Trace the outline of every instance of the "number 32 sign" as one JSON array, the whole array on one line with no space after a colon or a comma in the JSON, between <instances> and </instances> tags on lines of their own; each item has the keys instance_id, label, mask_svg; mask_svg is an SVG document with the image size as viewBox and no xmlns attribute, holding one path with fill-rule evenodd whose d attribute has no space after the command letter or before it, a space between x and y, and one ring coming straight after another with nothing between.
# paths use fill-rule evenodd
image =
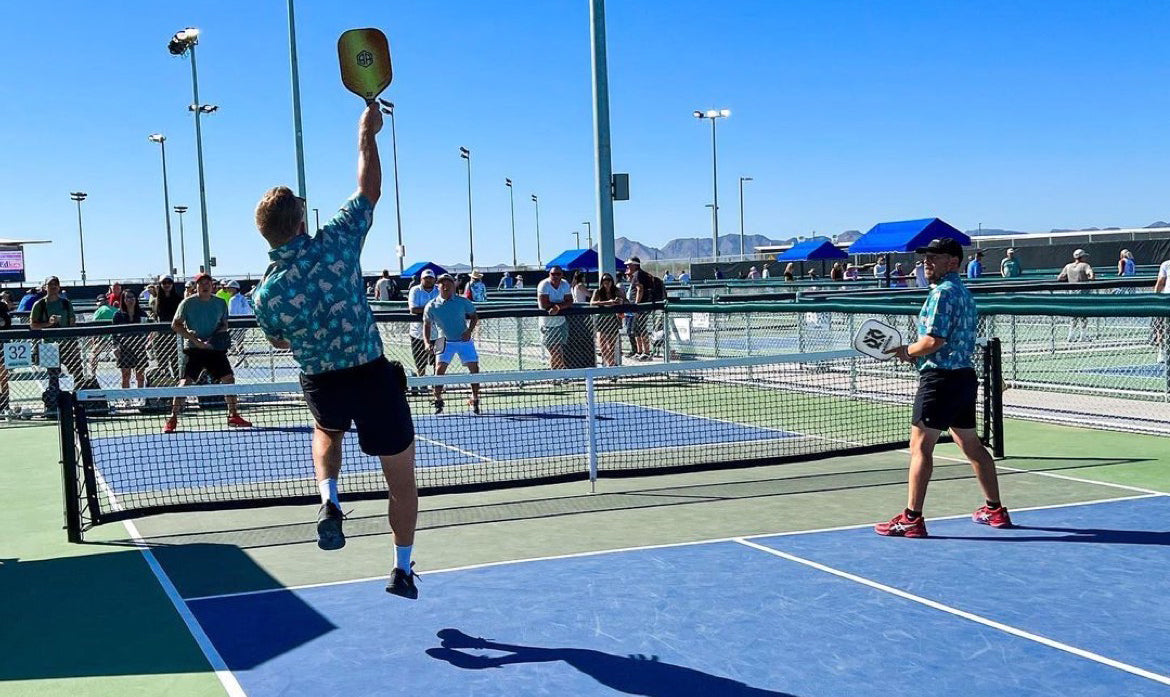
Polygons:
<instances>
[{"instance_id":1,"label":"number 32 sign","mask_svg":"<svg viewBox=\"0 0 1170 697\"><path fill-rule=\"evenodd\" d=\"M32 364L32 342L9 342L3 345L3 359L4 365L8 368L14 368L27 367Z\"/></svg>"}]
</instances>

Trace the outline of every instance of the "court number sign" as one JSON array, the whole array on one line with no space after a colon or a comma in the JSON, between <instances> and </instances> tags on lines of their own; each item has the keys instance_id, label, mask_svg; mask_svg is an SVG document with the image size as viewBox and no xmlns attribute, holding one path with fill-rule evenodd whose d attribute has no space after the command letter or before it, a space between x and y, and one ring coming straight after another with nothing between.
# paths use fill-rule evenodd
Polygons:
<instances>
[{"instance_id":1,"label":"court number sign","mask_svg":"<svg viewBox=\"0 0 1170 697\"><path fill-rule=\"evenodd\" d=\"M13 342L8 342L3 345L3 363L8 368L16 368L27 367L32 364L32 342L22 341L17 341Z\"/></svg>"}]
</instances>

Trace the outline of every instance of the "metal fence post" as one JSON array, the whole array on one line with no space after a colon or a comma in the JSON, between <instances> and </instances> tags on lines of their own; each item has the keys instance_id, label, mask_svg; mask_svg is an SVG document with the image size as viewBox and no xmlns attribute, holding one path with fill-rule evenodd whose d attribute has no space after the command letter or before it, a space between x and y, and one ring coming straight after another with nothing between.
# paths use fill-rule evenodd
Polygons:
<instances>
[{"instance_id":1,"label":"metal fence post","mask_svg":"<svg viewBox=\"0 0 1170 697\"><path fill-rule=\"evenodd\" d=\"M586 385L587 413L587 441L588 469L590 484L590 492L595 494L598 472L597 449L597 434L596 430L597 418L595 389L593 372L587 369L585 381Z\"/></svg>"},{"instance_id":2,"label":"metal fence post","mask_svg":"<svg viewBox=\"0 0 1170 697\"><path fill-rule=\"evenodd\" d=\"M68 392L61 392L58 397L59 433L63 483L65 527L68 541L72 543L82 543L80 495L78 484L78 470L73 409L74 402L73 395Z\"/></svg>"}]
</instances>

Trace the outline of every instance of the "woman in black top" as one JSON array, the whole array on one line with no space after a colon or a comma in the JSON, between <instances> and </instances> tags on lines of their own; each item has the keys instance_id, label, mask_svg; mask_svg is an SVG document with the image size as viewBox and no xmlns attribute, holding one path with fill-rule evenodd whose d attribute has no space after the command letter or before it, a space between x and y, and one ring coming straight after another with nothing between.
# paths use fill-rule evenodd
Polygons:
<instances>
[{"instance_id":1,"label":"woman in black top","mask_svg":"<svg viewBox=\"0 0 1170 697\"><path fill-rule=\"evenodd\" d=\"M131 334L129 335L115 335L115 341L118 366L121 370L122 388L129 388L131 371L134 371L137 386L141 388L145 386L145 371L148 364L148 353L146 349L147 334ZM113 324L135 324L149 321L147 314L139 305L137 293L130 289L124 289L121 298L121 309L114 315Z\"/></svg>"},{"instance_id":2,"label":"woman in black top","mask_svg":"<svg viewBox=\"0 0 1170 697\"><path fill-rule=\"evenodd\" d=\"M614 366L616 362L615 350L619 331L619 320L616 312L597 315L597 334L603 360L607 366ZM594 306L610 307L622 304L624 299L611 274L605 273L601 278L599 287L594 291L590 304Z\"/></svg>"}]
</instances>

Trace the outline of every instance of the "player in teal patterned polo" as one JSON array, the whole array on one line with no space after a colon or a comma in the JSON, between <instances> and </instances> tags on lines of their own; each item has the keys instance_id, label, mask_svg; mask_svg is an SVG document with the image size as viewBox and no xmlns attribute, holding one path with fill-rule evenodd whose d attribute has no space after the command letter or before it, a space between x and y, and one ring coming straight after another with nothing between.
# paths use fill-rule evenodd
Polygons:
<instances>
[{"instance_id":1,"label":"player in teal patterned polo","mask_svg":"<svg viewBox=\"0 0 1170 697\"><path fill-rule=\"evenodd\" d=\"M941 238L916 251L924 256L924 266L932 287L917 319L918 340L894 351L899 359L916 365L919 372L919 386L916 394L911 422L909 487L907 508L888 522L879 523L874 530L881 535L907 537L927 537L923 513L926 492L933 469L933 449L942 432L948 430L971 464L987 501L973 515L973 522L999 528L1012 526L1007 509L1001 503L995 462L979 439L975 428L978 382L973 359L976 341L977 313L974 299L957 272L964 256L962 246L950 238Z\"/></svg>"},{"instance_id":2,"label":"player in teal patterned polo","mask_svg":"<svg viewBox=\"0 0 1170 697\"><path fill-rule=\"evenodd\" d=\"M388 362L368 303L360 268L360 257L381 190L381 171L376 136L382 126L382 115L376 103L368 106L360 119L358 133L358 190L329 222L311 237L306 231L304 202L285 186L269 190L256 208L256 225L269 244L271 263L254 295L256 320L274 346L291 349L301 369L301 385L315 424L312 445L313 463L322 501L318 514L318 546L328 551L345 545L338 491L344 434L355 424L362 452L379 457L390 495L389 519L394 538L395 562L386 591L408 598L417 598L411 557L418 505L414 471L414 431L405 395L406 377L400 364Z\"/></svg>"}]
</instances>

